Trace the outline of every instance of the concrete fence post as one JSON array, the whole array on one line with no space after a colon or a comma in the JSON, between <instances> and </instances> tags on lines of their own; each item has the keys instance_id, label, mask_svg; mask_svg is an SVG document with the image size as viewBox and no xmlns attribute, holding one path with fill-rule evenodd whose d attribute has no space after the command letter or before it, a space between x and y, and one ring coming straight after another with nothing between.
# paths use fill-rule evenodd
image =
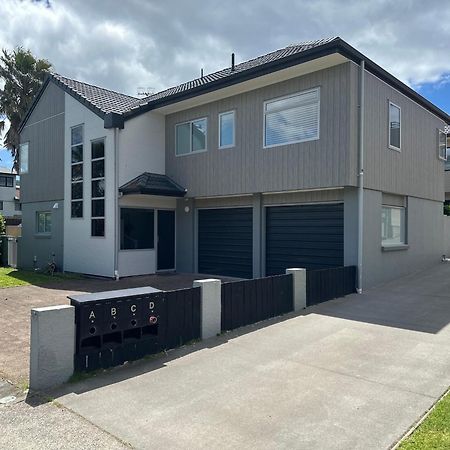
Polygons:
<instances>
[{"instance_id":1,"label":"concrete fence post","mask_svg":"<svg viewBox=\"0 0 450 450\"><path fill-rule=\"evenodd\" d=\"M74 372L75 334L75 307L67 305L61 305L57 306L31 309L31 329L30 352L30 389L35 390L42 390L66 382Z\"/></svg>"},{"instance_id":2,"label":"concrete fence post","mask_svg":"<svg viewBox=\"0 0 450 450\"><path fill-rule=\"evenodd\" d=\"M294 311L298 311L302 309L306 308L306 269L302 268L290 268L286 270L286 274L292 274L293 279Z\"/></svg>"},{"instance_id":3,"label":"concrete fence post","mask_svg":"<svg viewBox=\"0 0 450 450\"><path fill-rule=\"evenodd\" d=\"M204 339L215 336L221 332L221 281L217 279L206 279L202 280L195 280L192 286L201 288L201 338Z\"/></svg>"}]
</instances>

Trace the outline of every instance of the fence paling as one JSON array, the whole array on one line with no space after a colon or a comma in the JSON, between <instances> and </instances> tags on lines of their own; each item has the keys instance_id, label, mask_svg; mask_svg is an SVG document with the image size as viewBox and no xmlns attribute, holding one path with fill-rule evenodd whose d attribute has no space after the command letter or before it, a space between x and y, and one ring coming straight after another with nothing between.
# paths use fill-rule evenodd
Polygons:
<instances>
[{"instance_id":1,"label":"fence paling","mask_svg":"<svg viewBox=\"0 0 450 450\"><path fill-rule=\"evenodd\" d=\"M319 303L343 296L352 293L356 291L356 266L344 266L346 267L341 267L313 270L308 270L306 273L307 285L307 306Z\"/></svg>"},{"instance_id":2,"label":"fence paling","mask_svg":"<svg viewBox=\"0 0 450 450\"><path fill-rule=\"evenodd\" d=\"M293 310L293 283L291 275L280 275L265 278L223 283L222 286L222 310L221 315L222 331L230 330L261 321Z\"/></svg>"}]
</instances>

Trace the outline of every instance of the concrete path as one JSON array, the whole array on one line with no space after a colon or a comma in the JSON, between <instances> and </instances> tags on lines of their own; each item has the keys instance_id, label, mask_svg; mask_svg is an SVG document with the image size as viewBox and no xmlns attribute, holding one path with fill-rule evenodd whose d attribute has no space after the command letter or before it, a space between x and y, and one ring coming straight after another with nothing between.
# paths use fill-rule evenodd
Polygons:
<instances>
[{"instance_id":1,"label":"concrete path","mask_svg":"<svg viewBox=\"0 0 450 450\"><path fill-rule=\"evenodd\" d=\"M9 450L38 449L71 449L75 450L84 449L105 449L124 450L130 448L126 443L122 442L65 408L39 396L28 398L26 394L15 386L5 381L0 379L0 448Z\"/></svg>"},{"instance_id":2,"label":"concrete path","mask_svg":"<svg viewBox=\"0 0 450 450\"><path fill-rule=\"evenodd\" d=\"M170 352L167 356L122 367L72 386L59 393L58 401L104 430L137 448L230 449L278 448L321 449L386 449L395 443L424 413L450 385L450 265L440 265L432 270L403 279L359 296L353 295L308 309L304 314L245 328L195 346Z\"/></svg>"}]
</instances>

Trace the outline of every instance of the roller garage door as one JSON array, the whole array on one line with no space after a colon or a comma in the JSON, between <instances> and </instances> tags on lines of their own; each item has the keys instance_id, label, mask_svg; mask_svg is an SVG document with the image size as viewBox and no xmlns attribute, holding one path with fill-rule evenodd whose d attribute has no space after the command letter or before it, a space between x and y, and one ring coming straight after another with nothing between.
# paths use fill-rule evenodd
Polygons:
<instances>
[{"instance_id":1,"label":"roller garage door","mask_svg":"<svg viewBox=\"0 0 450 450\"><path fill-rule=\"evenodd\" d=\"M296 267L314 269L334 267L343 265L344 223L344 206L341 202L337 204L322 204L266 207L266 275L271 275L285 273L285 268Z\"/></svg>"},{"instance_id":2,"label":"roller garage door","mask_svg":"<svg viewBox=\"0 0 450 450\"><path fill-rule=\"evenodd\" d=\"M226 208L222 209L206 209L198 211L198 269L200 273L246 278L252 278L252 208Z\"/></svg>"}]
</instances>

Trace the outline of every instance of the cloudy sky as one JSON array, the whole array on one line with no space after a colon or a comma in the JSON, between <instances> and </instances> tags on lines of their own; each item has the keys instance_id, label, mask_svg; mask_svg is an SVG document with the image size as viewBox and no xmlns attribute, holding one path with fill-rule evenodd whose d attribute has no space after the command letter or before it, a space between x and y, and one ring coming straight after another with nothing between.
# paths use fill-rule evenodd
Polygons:
<instances>
[{"instance_id":1,"label":"cloudy sky","mask_svg":"<svg viewBox=\"0 0 450 450\"><path fill-rule=\"evenodd\" d=\"M201 67L207 73L228 66L231 52L236 52L237 62L251 58L296 42L331 36L340 36L363 53L445 110L450 111L450 2L430 0L370 0L257 0L200 1L196 0L40 0L1 0L0 17L0 48L11 49L19 45L29 48L36 56L48 59L58 73L135 96L139 87L150 88L156 91L199 76ZM0 166L9 164L5 152L0 150Z\"/></svg>"}]
</instances>

